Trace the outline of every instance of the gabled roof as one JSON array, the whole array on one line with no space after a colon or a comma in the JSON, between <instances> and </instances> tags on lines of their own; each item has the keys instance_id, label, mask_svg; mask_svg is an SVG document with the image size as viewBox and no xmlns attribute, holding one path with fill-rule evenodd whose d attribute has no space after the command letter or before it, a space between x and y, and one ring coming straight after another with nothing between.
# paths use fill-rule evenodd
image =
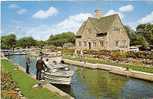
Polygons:
<instances>
[{"instance_id":1,"label":"gabled roof","mask_svg":"<svg viewBox=\"0 0 153 99\"><path fill-rule=\"evenodd\" d=\"M113 15L102 17L98 19L96 18L89 17L87 21L84 22L80 28L77 33L77 35L82 34L83 31L85 27L87 22L91 22L92 25L95 29L98 35L98 33L104 33L108 32L109 29L112 25L114 20L118 18L119 18L118 14L113 14Z\"/></svg>"}]
</instances>

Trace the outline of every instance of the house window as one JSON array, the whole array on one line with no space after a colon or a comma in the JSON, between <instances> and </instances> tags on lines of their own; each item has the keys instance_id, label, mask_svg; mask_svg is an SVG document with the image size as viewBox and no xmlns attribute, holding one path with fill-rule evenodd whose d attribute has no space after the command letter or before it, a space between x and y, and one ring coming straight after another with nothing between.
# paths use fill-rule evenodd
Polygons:
<instances>
[{"instance_id":1,"label":"house window","mask_svg":"<svg viewBox=\"0 0 153 99\"><path fill-rule=\"evenodd\" d=\"M104 41L100 41L100 46L103 47L104 45Z\"/></svg>"},{"instance_id":2,"label":"house window","mask_svg":"<svg viewBox=\"0 0 153 99\"><path fill-rule=\"evenodd\" d=\"M120 46L119 45L119 41L114 42L116 43L116 47Z\"/></svg>"},{"instance_id":3,"label":"house window","mask_svg":"<svg viewBox=\"0 0 153 99\"><path fill-rule=\"evenodd\" d=\"M126 48L126 40L122 40L123 47Z\"/></svg>"},{"instance_id":4,"label":"house window","mask_svg":"<svg viewBox=\"0 0 153 99\"><path fill-rule=\"evenodd\" d=\"M82 38L81 37L80 35L78 35L74 37L78 38Z\"/></svg>"},{"instance_id":5,"label":"house window","mask_svg":"<svg viewBox=\"0 0 153 99\"><path fill-rule=\"evenodd\" d=\"M93 42L93 46L96 47L96 42Z\"/></svg>"},{"instance_id":6,"label":"house window","mask_svg":"<svg viewBox=\"0 0 153 99\"><path fill-rule=\"evenodd\" d=\"M105 33L99 33L95 35L98 37L102 37L107 35L107 32L103 32Z\"/></svg>"},{"instance_id":7,"label":"house window","mask_svg":"<svg viewBox=\"0 0 153 99\"><path fill-rule=\"evenodd\" d=\"M81 41L79 41L79 46L81 46Z\"/></svg>"},{"instance_id":8,"label":"house window","mask_svg":"<svg viewBox=\"0 0 153 99\"><path fill-rule=\"evenodd\" d=\"M84 42L84 46L86 47L87 46L87 42L85 40Z\"/></svg>"}]
</instances>

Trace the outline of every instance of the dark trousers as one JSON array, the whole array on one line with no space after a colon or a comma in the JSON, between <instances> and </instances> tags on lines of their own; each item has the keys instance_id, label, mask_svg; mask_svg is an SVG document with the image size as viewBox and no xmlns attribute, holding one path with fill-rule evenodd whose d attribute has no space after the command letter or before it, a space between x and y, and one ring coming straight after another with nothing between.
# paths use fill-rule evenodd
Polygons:
<instances>
[{"instance_id":1,"label":"dark trousers","mask_svg":"<svg viewBox=\"0 0 153 99\"><path fill-rule=\"evenodd\" d=\"M43 70L37 69L36 74L36 78L37 80L41 80L41 71Z\"/></svg>"},{"instance_id":2,"label":"dark trousers","mask_svg":"<svg viewBox=\"0 0 153 99\"><path fill-rule=\"evenodd\" d=\"M26 73L29 74L30 73L29 70L29 65L30 64L26 63Z\"/></svg>"}]
</instances>

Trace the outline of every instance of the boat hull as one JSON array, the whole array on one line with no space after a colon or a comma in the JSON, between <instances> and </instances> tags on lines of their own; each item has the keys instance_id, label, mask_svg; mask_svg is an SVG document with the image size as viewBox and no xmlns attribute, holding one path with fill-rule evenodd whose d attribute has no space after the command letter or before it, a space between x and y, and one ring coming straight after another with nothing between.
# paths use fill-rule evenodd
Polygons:
<instances>
[{"instance_id":1,"label":"boat hull","mask_svg":"<svg viewBox=\"0 0 153 99\"><path fill-rule=\"evenodd\" d=\"M70 85L71 84L71 80L74 72L70 70L69 71L59 70L55 71L53 70L49 70L51 71L46 71L42 73L42 77L50 83L55 84L59 84Z\"/></svg>"}]
</instances>

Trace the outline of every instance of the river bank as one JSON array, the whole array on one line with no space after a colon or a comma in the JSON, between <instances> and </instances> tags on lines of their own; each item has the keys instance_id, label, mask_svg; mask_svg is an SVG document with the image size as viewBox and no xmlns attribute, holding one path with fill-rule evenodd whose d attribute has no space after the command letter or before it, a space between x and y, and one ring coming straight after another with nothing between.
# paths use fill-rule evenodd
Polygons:
<instances>
[{"instance_id":1,"label":"river bank","mask_svg":"<svg viewBox=\"0 0 153 99\"><path fill-rule=\"evenodd\" d=\"M87 68L96 69L101 69L106 70L112 73L121 75L126 76L127 76L140 79L149 81L153 81L153 74L151 73L142 72L138 71L131 70L127 70L127 68L119 67L110 65L102 64L95 64L82 62L74 60L67 59L64 59L62 60L66 63L75 65Z\"/></svg>"},{"instance_id":2,"label":"river bank","mask_svg":"<svg viewBox=\"0 0 153 99\"><path fill-rule=\"evenodd\" d=\"M50 99L51 96L52 98L53 99L72 99L74 98L69 95L65 93L59 89L49 84L44 85L44 87L42 88L33 88L31 87L39 82L34 79L35 77L31 75L28 75L24 73L25 69L18 65L12 63L8 60L4 59L1 60L2 66L2 70L6 72L9 72L11 74L14 81L18 83L17 84L23 93L23 95L24 95L29 99L41 99L45 98L46 99Z\"/></svg>"}]
</instances>

